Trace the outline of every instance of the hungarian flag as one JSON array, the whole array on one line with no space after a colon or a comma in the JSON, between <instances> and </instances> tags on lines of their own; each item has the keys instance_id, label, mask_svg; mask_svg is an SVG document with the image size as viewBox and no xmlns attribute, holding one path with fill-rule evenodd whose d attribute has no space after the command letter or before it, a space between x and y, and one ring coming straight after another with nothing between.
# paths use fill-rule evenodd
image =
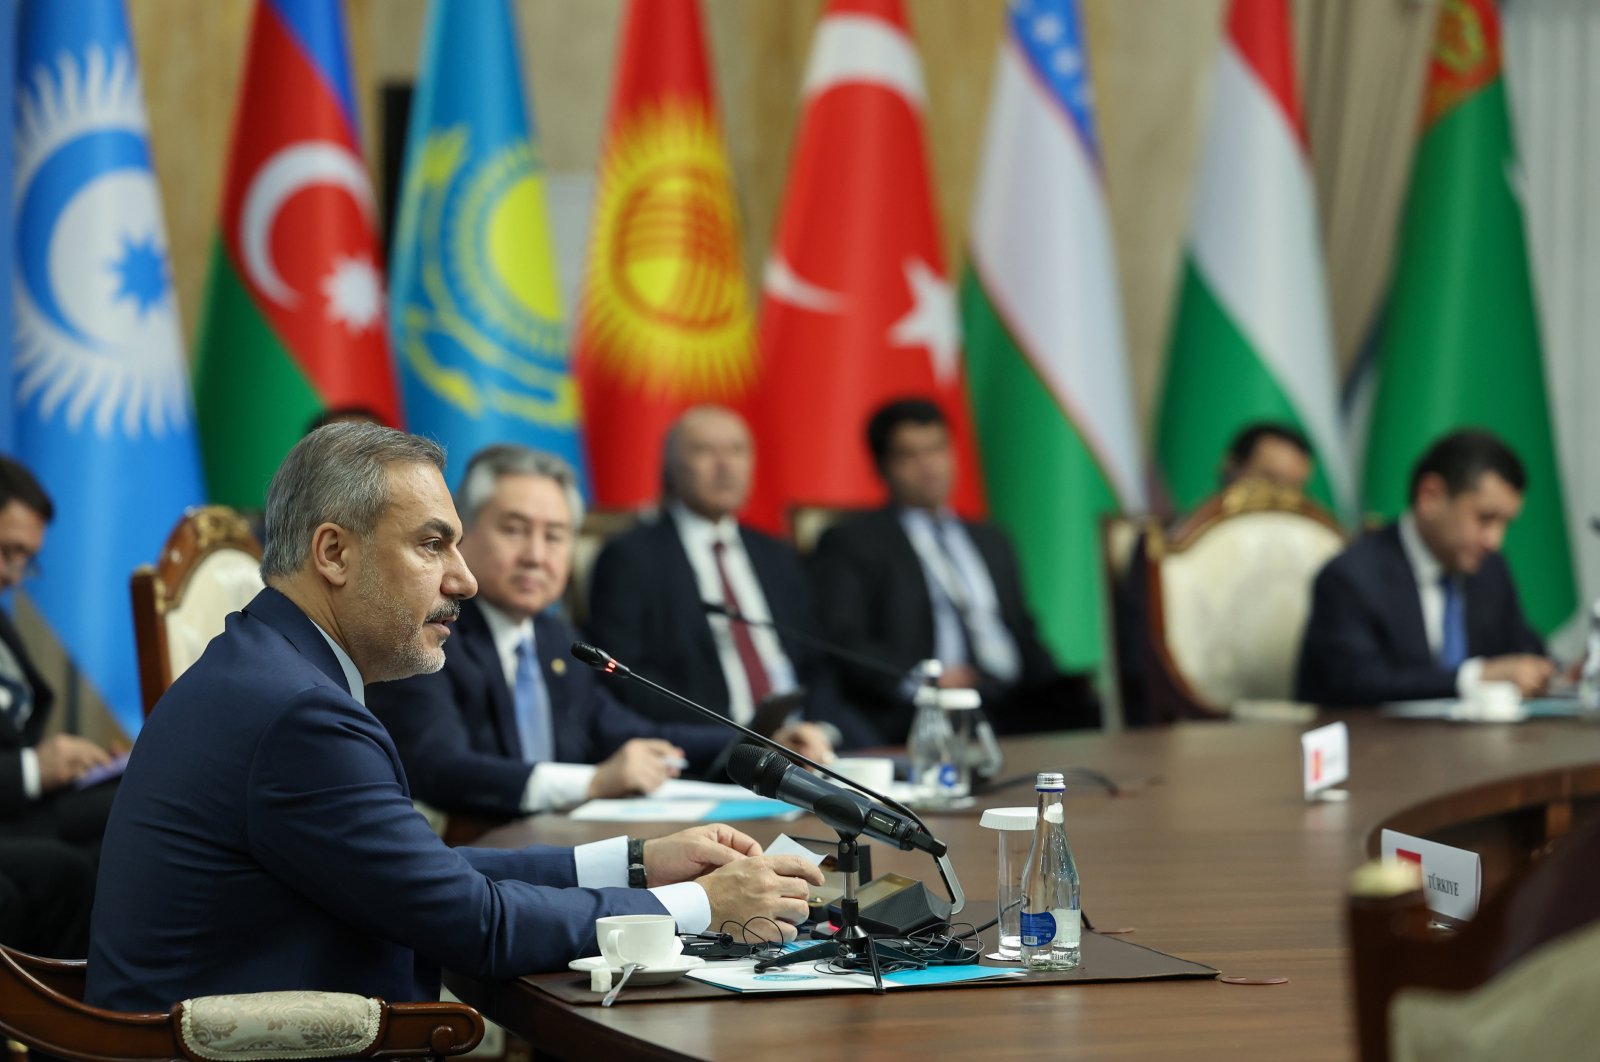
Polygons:
<instances>
[{"instance_id":1,"label":"hungarian flag","mask_svg":"<svg viewBox=\"0 0 1600 1062\"><path fill-rule=\"evenodd\" d=\"M750 518L775 529L791 504L861 507L879 503L883 496L864 438L865 425L873 409L892 398L915 395L938 401L953 425L958 458L955 508L970 516L980 511L982 494L966 408L956 296L947 274L927 163L923 123L926 95L921 65L900 0L831 0L818 27L802 88L804 106L774 248L766 267L761 317L762 373L755 418L758 428L757 498Z\"/></svg>"},{"instance_id":2,"label":"hungarian flag","mask_svg":"<svg viewBox=\"0 0 1600 1062\"><path fill-rule=\"evenodd\" d=\"M695 403L741 404L755 372L754 333L731 180L707 65L698 0L632 0L626 14L616 83L603 146L589 255L574 350L595 503L606 508L634 508L655 502L659 489L661 440L671 421Z\"/></svg>"},{"instance_id":3,"label":"hungarian flag","mask_svg":"<svg viewBox=\"0 0 1600 1062\"><path fill-rule=\"evenodd\" d=\"M260 0L256 7L212 258L195 368L196 401L205 469L212 501L247 508L261 508L270 476L319 411L335 407L364 407L391 425L399 422L397 394L390 358L371 183L361 152L347 60L342 5L321 0Z\"/></svg>"},{"instance_id":4,"label":"hungarian flag","mask_svg":"<svg viewBox=\"0 0 1600 1062\"><path fill-rule=\"evenodd\" d=\"M1013 535L1044 639L1062 663L1076 669L1092 667L1102 656L1101 594L1090 592L1101 584L1096 517L1105 514L1144 511L1143 463L1130 386L1110 227L1094 123L1088 67L1077 0L1023 0L1010 6L997 61L970 237L970 264L961 290L971 392L990 511Z\"/></svg>"},{"instance_id":5,"label":"hungarian flag","mask_svg":"<svg viewBox=\"0 0 1600 1062\"><path fill-rule=\"evenodd\" d=\"M1379 373L1365 464L1365 498L1370 509L1391 517L1407 508L1411 466L1434 440L1453 429L1475 425L1495 432L1519 455L1530 477L1523 510L1508 532L1504 549L1530 622L1547 634L1572 617L1576 606L1574 580L1518 191L1519 166L1511 136L1501 62L1501 37L1494 0L1454 0L1441 6L1422 111L1421 132L1404 212L1377 367Z\"/></svg>"},{"instance_id":6,"label":"hungarian flag","mask_svg":"<svg viewBox=\"0 0 1600 1062\"><path fill-rule=\"evenodd\" d=\"M1312 442L1316 468L1308 492L1324 506L1353 517L1353 482L1338 416L1338 388L1305 124L1299 98L1288 0L1234 0L1229 11L1205 138L1157 428L1160 464L1175 504L1187 510L1218 489L1218 471L1229 440L1243 427L1258 421L1282 422L1297 428Z\"/></svg>"}]
</instances>

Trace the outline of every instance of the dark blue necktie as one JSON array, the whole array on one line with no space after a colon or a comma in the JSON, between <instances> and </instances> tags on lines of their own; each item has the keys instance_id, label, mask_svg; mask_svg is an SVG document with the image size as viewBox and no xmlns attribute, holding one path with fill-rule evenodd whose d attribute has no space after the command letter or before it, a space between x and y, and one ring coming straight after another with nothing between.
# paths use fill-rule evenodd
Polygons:
<instances>
[{"instance_id":1,"label":"dark blue necktie","mask_svg":"<svg viewBox=\"0 0 1600 1062\"><path fill-rule=\"evenodd\" d=\"M1439 657L1440 666L1451 671L1458 669L1468 658L1468 647L1463 594L1456 577L1446 574L1441 577L1440 584L1444 598L1442 642Z\"/></svg>"}]
</instances>

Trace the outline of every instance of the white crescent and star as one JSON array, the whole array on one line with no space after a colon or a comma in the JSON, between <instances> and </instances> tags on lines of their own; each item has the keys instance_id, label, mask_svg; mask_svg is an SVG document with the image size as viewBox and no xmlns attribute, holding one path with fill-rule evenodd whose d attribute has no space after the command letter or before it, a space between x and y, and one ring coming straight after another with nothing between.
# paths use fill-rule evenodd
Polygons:
<instances>
[{"instance_id":1,"label":"white crescent and star","mask_svg":"<svg viewBox=\"0 0 1600 1062\"><path fill-rule=\"evenodd\" d=\"M329 141L299 141L279 150L258 169L245 194L239 222L239 244L249 282L274 302L286 308L295 308L300 296L281 276L271 256L271 238L276 219L284 204L297 193L314 185L332 185L348 192L370 218L375 211L365 165L346 145Z\"/></svg>"}]
</instances>

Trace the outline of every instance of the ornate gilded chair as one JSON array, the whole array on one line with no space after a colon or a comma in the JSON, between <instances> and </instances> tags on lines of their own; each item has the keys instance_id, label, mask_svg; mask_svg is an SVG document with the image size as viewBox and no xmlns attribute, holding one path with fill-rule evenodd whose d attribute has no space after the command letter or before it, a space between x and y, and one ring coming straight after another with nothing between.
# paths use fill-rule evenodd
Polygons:
<instances>
[{"instance_id":1,"label":"ornate gilded chair","mask_svg":"<svg viewBox=\"0 0 1600 1062\"><path fill-rule=\"evenodd\" d=\"M642 516L639 510L601 510L587 512L581 529L574 535L570 574L564 598L571 621L580 628L587 619L590 586L593 569L599 555L609 540L633 527Z\"/></svg>"},{"instance_id":2,"label":"ornate gilded chair","mask_svg":"<svg viewBox=\"0 0 1600 1062\"><path fill-rule=\"evenodd\" d=\"M815 548L816 544L828 529L859 510L854 508L845 508L814 505L794 505L787 510L786 519L789 539L801 556L808 556Z\"/></svg>"},{"instance_id":3,"label":"ornate gilded chair","mask_svg":"<svg viewBox=\"0 0 1600 1062\"><path fill-rule=\"evenodd\" d=\"M1149 639L1153 649L1148 667L1151 702L1159 719L1224 717L1240 701L1289 701L1292 697L1294 671L1310 601L1311 584L1320 567L1346 546L1346 536L1332 516L1299 493L1260 479L1245 479L1212 497L1169 536L1153 528L1147 540L1146 563Z\"/></svg>"},{"instance_id":4,"label":"ornate gilded chair","mask_svg":"<svg viewBox=\"0 0 1600 1062\"><path fill-rule=\"evenodd\" d=\"M143 565L133 573L130 584L144 710L147 715L171 683L198 659L211 639L223 631L225 616L244 607L264 586L258 570L262 552L243 516L224 506L202 506L189 509L171 533L155 565Z\"/></svg>"},{"instance_id":5,"label":"ornate gilded chair","mask_svg":"<svg viewBox=\"0 0 1600 1062\"><path fill-rule=\"evenodd\" d=\"M165 1012L135 1013L114 1012L83 1004L85 962L38 958L0 945L0 1032L32 1050L83 1062L121 1062L125 1060L262 1060L324 1058L440 1058L470 1052L484 1036L483 1020L473 1008L459 1003L396 1003L344 993L316 992L274 992L204 997L178 1002Z\"/></svg>"}]
</instances>

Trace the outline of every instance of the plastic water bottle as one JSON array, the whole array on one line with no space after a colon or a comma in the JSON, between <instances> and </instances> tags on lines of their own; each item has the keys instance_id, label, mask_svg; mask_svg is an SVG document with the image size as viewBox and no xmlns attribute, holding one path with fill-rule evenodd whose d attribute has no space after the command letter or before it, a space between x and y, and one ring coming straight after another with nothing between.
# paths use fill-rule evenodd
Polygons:
<instances>
[{"instance_id":1,"label":"plastic water bottle","mask_svg":"<svg viewBox=\"0 0 1600 1062\"><path fill-rule=\"evenodd\" d=\"M1580 674L1577 693L1579 713L1590 720L1600 720L1600 599L1591 608L1586 651Z\"/></svg>"},{"instance_id":2,"label":"plastic water bottle","mask_svg":"<svg viewBox=\"0 0 1600 1062\"><path fill-rule=\"evenodd\" d=\"M1037 774L1038 813L1024 875L1024 896L1020 921L1023 966L1034 969L1061 970L1079 967L1081 960L1080 936L1081 930L1080 879L1064 828L1064 774L1044 772Z\"/></svg>"},{"instance_id":3,"label":"plastic water bottle","mask_svg":"<svg viewBox=\"0 0 1600 1062\"><path fill-rule=\"evenodd\" d=\"M960 796L964 764L957 763L956 736L941 703L938 690L929 685L917 689L913 723L908 739L908 751L912 766L912 778L917 788L918 802L925 806L944 806Z\"/></svg>"}]
</instances>

